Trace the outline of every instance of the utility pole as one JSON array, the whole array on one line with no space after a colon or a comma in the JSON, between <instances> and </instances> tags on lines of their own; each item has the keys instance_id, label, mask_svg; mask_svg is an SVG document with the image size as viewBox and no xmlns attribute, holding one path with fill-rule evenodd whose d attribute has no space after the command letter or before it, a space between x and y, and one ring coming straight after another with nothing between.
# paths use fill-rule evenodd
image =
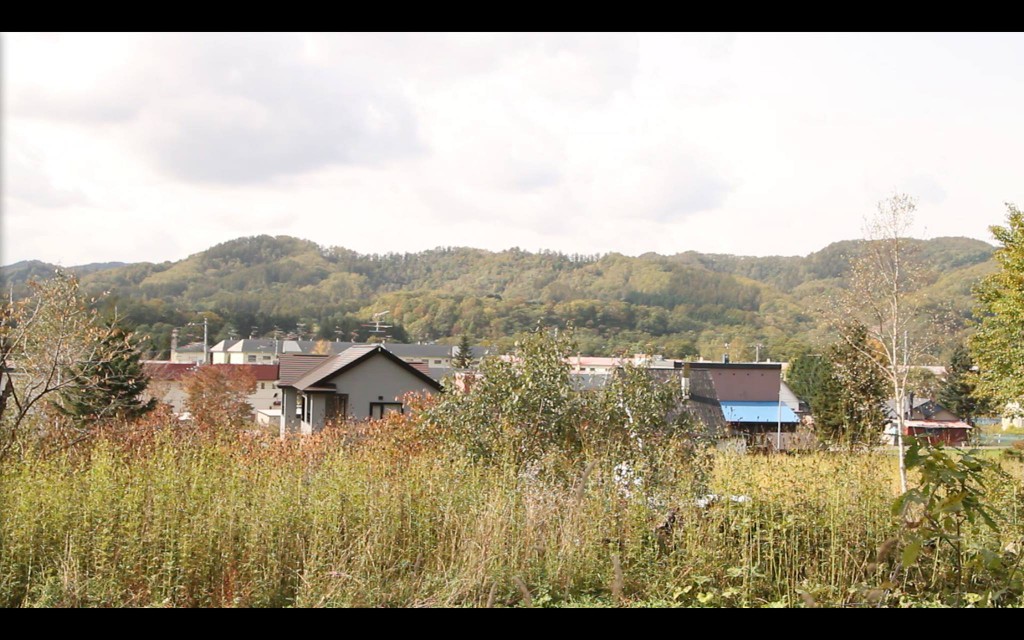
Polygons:
<instances>
[{"instance_id":1,"label":"utility pole","mask_svg":"<svg viewBox=\"0 0 1024 640\"><path fill-rule=\"evenodd\" d=\"M781 451L781 435L782 431L781 429L782 421L781 423L782 393L782 382L780 376L778 411L777 434L777 453Z\"/></svg>"},{"instance_id":2,"label":"utility pole","mask_svg":"<svg viewBox=\"0 0 1024 640\"><path fill-rule=\"evenodd\" d=\"M208 327L208 319L204 315L202 324L203 328L203 363L204 365L209 363ZM198 326L199 323L195 322L190 322L185 326Z\"/></svg>"}]
</instances>

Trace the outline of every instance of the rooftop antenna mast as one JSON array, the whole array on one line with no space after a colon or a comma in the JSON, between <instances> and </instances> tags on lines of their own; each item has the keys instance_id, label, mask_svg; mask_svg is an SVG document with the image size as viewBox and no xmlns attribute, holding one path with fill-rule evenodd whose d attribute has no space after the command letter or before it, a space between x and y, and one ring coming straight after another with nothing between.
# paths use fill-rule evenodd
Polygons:
<instances>
[{"instance_id":1,"label":"rooftop antenna mast","mask_svg":"<svg viewBox=\"0 0 1024 640\"><path fill-rule=\"evenodd\" d=\"M394 325L384 324L383 317L390 312L387 310L373 314L371 323L361 325L367 327L372 327L367 333L381 335L382 339L385 339L391 337L386 333L386 329L390 328Z\"/></svg>"}]
</instances>

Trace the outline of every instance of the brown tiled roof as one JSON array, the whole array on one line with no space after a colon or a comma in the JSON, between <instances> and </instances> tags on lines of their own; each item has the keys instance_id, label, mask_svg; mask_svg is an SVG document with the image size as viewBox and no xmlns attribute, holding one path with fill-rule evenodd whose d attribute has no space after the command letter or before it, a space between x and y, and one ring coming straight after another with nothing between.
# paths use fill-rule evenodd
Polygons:
<instances>
[{"instance_id":1,"label":"brown tiled roof","mask_svg":"<svg viewBox=\"0 0 1024 640\"><path fill-rule=\"evenodd\" d=\"M307 372L323 363L328 357L327 355L305 354L299 354L291 353L279 355L279 386L287 386L304 376Z\"/></svg>"}]
</instances>

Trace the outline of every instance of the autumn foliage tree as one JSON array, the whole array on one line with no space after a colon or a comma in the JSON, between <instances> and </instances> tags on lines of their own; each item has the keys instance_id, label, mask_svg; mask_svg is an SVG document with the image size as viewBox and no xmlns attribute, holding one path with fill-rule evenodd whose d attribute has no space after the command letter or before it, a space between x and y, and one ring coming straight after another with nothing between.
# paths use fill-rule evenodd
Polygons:
<instances>
[{"instance_id":1,"label":"autumn foliage tree","mask_svg":"<svg viewBox=\"0 0 1024 640\"><path fill-rule=\"evenodd\" d=\"M51 279L29 282L29 296L5 305L0 310L0 438L0 460L11 453L30 436L39 436L61 425L41 421L60 394L80 390L96 390L97 381L85 364L99 362L106 358L105 341L112 337L113 327L102 323L97 312L89 307L89 301L80 291L78 279L68 272L57 271Z\"/></svg>"},{"instance_id":2,"label":"autumn foliage tree","mask_svg":"<svg viewBox=\"0 0 1024 640\"><path fill-rule=\"evenodd\" d=\"M194 372L184 379L184 388L186 395L185 407L196 424L206 429L226 429L239 428L252 422L253 409L246 398L256 390L256 377L248 368L228 365L208 365L198 367Z\"/></svg>"}]
</instances>

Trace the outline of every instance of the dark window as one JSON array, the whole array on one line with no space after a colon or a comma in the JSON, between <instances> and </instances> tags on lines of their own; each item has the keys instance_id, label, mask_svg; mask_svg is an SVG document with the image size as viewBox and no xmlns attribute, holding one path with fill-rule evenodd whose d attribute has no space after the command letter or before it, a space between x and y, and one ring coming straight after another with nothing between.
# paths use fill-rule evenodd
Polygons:
<instances>
[{"instance_id":1,"label":"dark window","mask_svg":"<svg viewBox=\"0 0 1024 640\"><path fill-rule=\"evenodd\" d=\"M346 419L347 415L348 394L332 394L327 397L326 410L326 419L330 421L342 421Z\"/></svg>"},{"instance_id":2,"label":"dark window","mask_svg":"<svg viewBox=\"0 0 1024 640\"><path fill-rule=\"evenodd\" d=\"M370 402L370 418L376 419L381 418L390 413L395 412L404 413L404 408L402 403L396 402Z\"/></svg>"}]
</instances>

